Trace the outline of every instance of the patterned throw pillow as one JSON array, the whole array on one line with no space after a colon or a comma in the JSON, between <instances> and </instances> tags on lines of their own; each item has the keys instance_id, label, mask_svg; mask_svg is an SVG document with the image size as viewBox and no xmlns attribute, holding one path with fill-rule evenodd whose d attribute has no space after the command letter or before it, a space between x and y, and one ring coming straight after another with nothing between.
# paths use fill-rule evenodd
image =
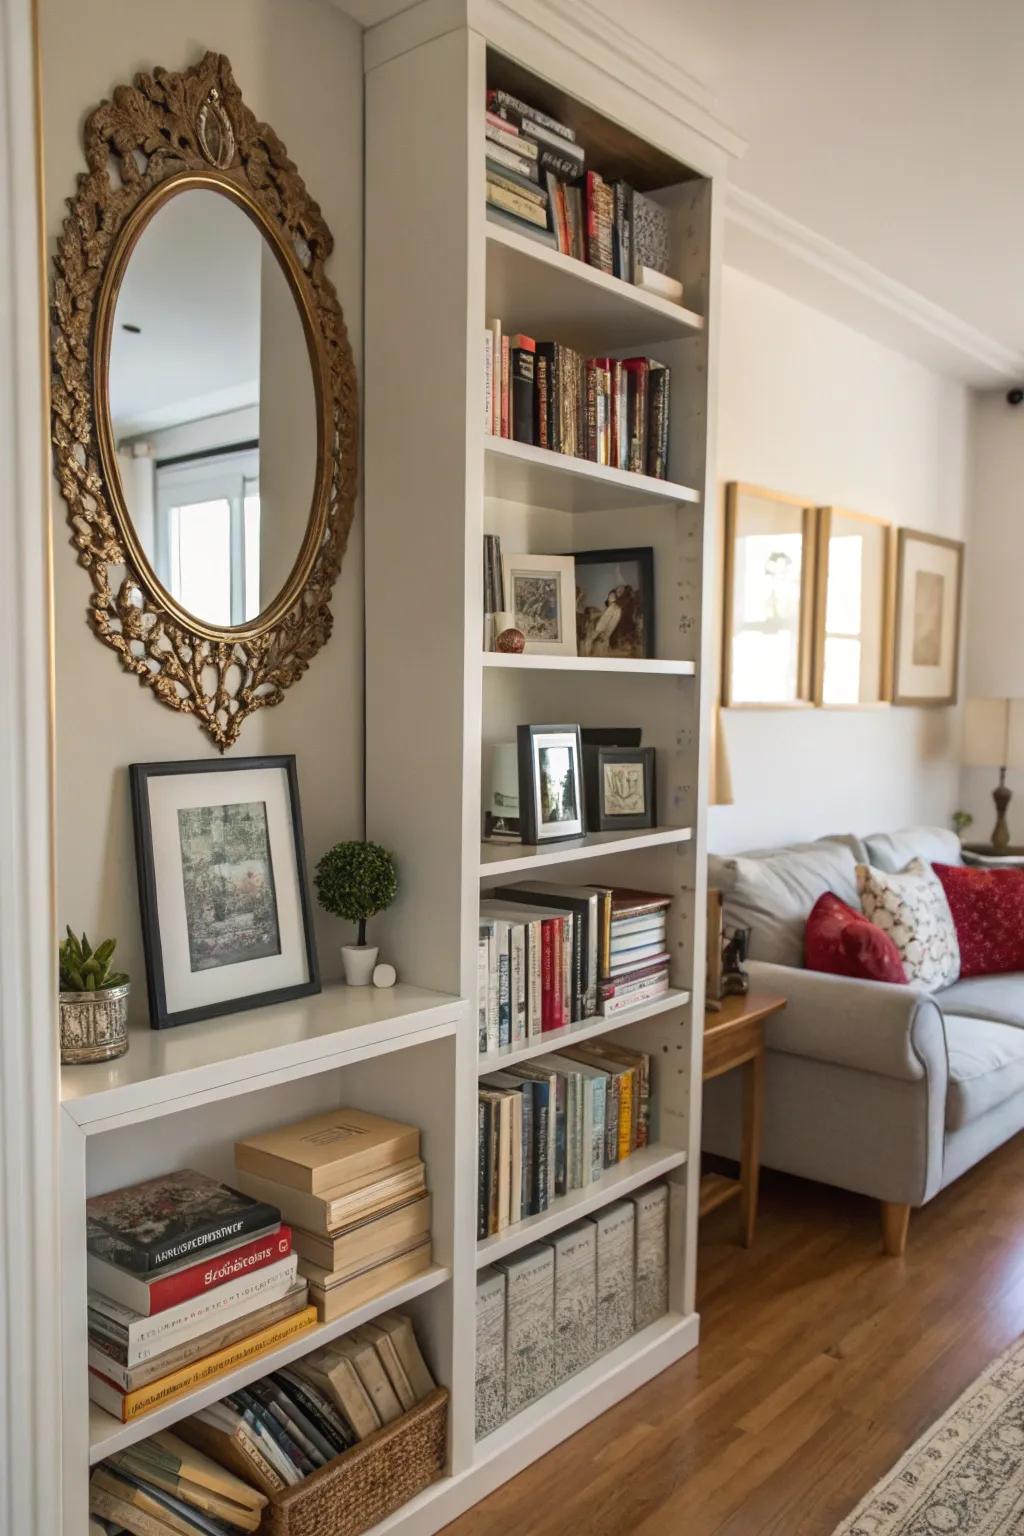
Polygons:
<instances>
[{"instance_id":1,"label":"patterned throw pillow","mask_svg":"<svg viewBox=\"0 0 1024 1536\"><path fill-rule=\"evenodd\" d=\"M915 859L900 873L888 873L866 865L857 865L857 878L864 914L892 938L900 955L908 982L916 983L927 991L934 991L950 985L959 976L960 956L956 931L943 887L935 873L920 859Z\"/></svg>"},{"instance_id":2,"label":"patterned throw pillow","mask_svg":"<svg viewBox=\"0 0 1024 1536\"><path fill-rule=\"evenodd\" d=\"M1024 868L974 868L936 863L932 866L944 889L955 925L961 958L960 977L1018 972L1024 970Z\"/></svg>"}]
</instances>

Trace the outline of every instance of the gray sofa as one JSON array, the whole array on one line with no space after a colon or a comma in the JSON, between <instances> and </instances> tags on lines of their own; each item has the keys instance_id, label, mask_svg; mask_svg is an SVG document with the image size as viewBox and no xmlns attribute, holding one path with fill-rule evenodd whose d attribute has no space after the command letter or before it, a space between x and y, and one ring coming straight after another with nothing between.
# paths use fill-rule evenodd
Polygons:
<instances>
[{"instance_id":1,"label":"gray sofa","mask_svg":"<svg viewBox=\"0 0 1024 1536\"><path fill-rule=\"evenodd\" d=\"M855 874L857 861L898 872L915 856L930 862L961 863L957 837L942 829L924 828L865 838L843 836L730 858L711 856L709 884L723 890L726 922L751 928L751 990L786 996L787 1007L768 1021L762 1162L766 1166L861 1193L882 1202L883 1247L887 1253L903 1253L911 1208L923 1205L983 1157L1024 1128L1024 974L969 978L931 995L913 987L849 979L803 969L803 926L818 896L830 889L859 911ZM739 1141L739 1074L730 1074L706 1085L703 1142L706 1151L736 1157Z\"/></svg>"}]
</instances>

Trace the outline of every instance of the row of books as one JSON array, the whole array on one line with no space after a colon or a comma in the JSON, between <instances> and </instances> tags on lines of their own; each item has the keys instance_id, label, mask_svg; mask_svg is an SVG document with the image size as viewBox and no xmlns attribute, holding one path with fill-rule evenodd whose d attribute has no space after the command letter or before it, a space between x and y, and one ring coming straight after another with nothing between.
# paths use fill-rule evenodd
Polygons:
<instances>
[{"instance_id":1,"label":"row of books","mask_svg":"<svg viewBox=\"0 0 1024 1536\"><path fill-rule=\"evenodd\" d=\"M478 1092L478 1239L483 1239L529 1216L546 1211L555 1198L598 1181L605 1171L650 1142L651 1065L649 1055L601 1038L480 1077Z\"/></svg>"},{"instance_id":2,"label":"row of books","mask_svg":"<svg viewBox=\"0 0 1024 1536\"><path fill-rule=\"evenodd\" d=\"M389 1313L181 1421L175 1433L161 1432L107 1458L96 1468L90 1483L90 1511L136 1536L199 1532L214 1536L259 1529L270 1496L298 1483L416 1405L435 1388L409 1318L396 1312Z\"/></svg>"},{"instance_id":3,"label":"row of books","mask_svg":"<svg viewBox=\"0 0 1024 1536\"><path fill-rule=\"evenodd\" d=\"M611 1016L659 998L669 987L667 913L672 898L658 893L534 880L498 887L481 903L478 948L478 1038L481 1055L521 1043L596 1014Z\"/></svg>"},{"instance_id":4,"label":"row of books","mask_svg":"<svg viewBox=\"0 0 1024 1536\"><path fill-rule=\"evenodd\" d=\"M670 369L658 360L642 356L619 358L604 356L586 358L560 341L539 341L525 334L503 332L501 319L491 319L484 331L484 428L489 434L665 480L668 474Z\"/></svg>"},{"instance_id":5,"label":"row of books","mask_svg":"<svg viewBox=\"0 0 1024 1536\"><path fill-rule=\"evenodd\" d=\"M593 1216L565 1228L549 1240L526 1247L500 1263L482 1270L477 1277L475 1410L477 1439L489 1434L509 1418L668 1312L668 1187L661 1182L606 1207Z\"/></svg>"},{"instance_id":6,"label":"row of books","mask_svg":"<svg viewBox=\"0 0 1024 1536\"><path fill-rule=\"evenodd\" d=\"M622 180L606 181L595 169L585 169L585 152L573 129L507 92L489 90L485 114L486 189L488 217L600 270L681 304L684 287L669 274L669 216L666 209Z\"/></svg>"}]
</instances>

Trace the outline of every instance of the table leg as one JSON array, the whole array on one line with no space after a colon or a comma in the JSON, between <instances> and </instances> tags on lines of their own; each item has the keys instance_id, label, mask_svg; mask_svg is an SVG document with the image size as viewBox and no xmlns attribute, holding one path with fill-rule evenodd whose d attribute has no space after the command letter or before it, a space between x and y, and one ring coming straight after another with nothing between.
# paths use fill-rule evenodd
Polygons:
<instances>
[{"instance_id":1,"label":"table leg","mask_svg":"<svg viewBox=\"0 0 1024 1536\"><path fill-rule=\"evenodd\" d=\"M744 1247L749 1248L753 1245L757 1213L762 1116L764 1055L760 1053L743 1066L743 1118L740 1172L741 1188L740 1203L741 1225L741 1240Z\"/></svg>"}]
</instances>

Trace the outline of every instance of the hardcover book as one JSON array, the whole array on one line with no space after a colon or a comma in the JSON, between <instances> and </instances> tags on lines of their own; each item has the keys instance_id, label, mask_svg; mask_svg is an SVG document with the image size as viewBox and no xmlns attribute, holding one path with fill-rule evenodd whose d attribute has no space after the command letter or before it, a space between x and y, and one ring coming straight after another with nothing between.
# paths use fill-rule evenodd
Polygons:
<instances>
[{"instance_id":1,"label":"hardcover book","mask_svg":"<svg viewBox=\"0 0 1024 1536\"><path fill-rule=\"evenodd\" d=\"M506 1412L510 1417L550 1390L554 1383L554 1253L548 1245L539 1243L525 1248L494 1267L504 1270L507 1282L506 1303Z\"/></svg>"},{"instance_id":2,"label":"hardcover book","mask_svg":"<svg viewBox=\"0 0 1024 1536\"><path fill-rule=\"evenodd\" d=\"M505 1304L506 1278L502 1271L486 1267L478 1274L476 1292L475 1438L479 1440L500 1426L506 1418L505 1361Z\"/></svg>"},{"instance_id":3,"label":"hardcover book","mask_svg":"<svg viewBox=\"0 0 1024 1536\"><path fill-rule=\"evenodd\" d=\"M639 1331L655 1322L668 1311L668 1220L669 1190L666 1184L660 1182L629 1197L635 1209L635 1329Z\"/></svg>"},{"instance_id":4,"label":"hardcover book","mask_svg":"<svg viewBox=\"0 0 1024 1536\"><path fill-rule=\"evenodd\" d=\"M435 1382L422 1354L411 1319L403 1313L389 1312L377 1317L372 1327L375 1334L386 1334L404 1370L417 1401L421 1401L435 1389Z\"/></svg>"},{"instance_id":5,"label":"hardcover book","mask_svg":"<svg viewBox=\"0 0 1024 1536\"><path fill-rule=\"evenodd\" d=\"M413 1156L382 1171L374 1171L317 1194L304 1193L279 1183L240 1171L235 1179L243 1189L257 1198L275 1198L287 1220L294 1227L322 1236L331 1237L354 1222L370 1215L381 1215L425 1190L425 1167L419 1156Z\"/></svg>"},{"instance_id":6,"label":"hardcover book","mask_svg":"<svg viewBox=\"0 0 1024 1536\"><path fill-rule=\"evenodd\" d=\"M289 1255L292 1248L292 1231L286 1226L245 1244L222 1247L209 1251L200 1262L165 1269L145 1277L134 1275L93 1255L89 1255L87 1268L89 1288L114 1300L142 1315L149 1316L211 1291L223 1284L244 1274L255 1272Z\"/></svg>"},{"instance_id":7,"label":"hardcover book","mask_svg":"<svg viewBox=\"0 0 1024 1536\"><path fill-rule=\"evenodd\" d=\"M290 1125L251 1137L235 1145L236 1168L281 1183L306 1193L319 1194L364 1175L384 1172L396 1164L419 1155L420 1129L347 1106Z\"/></svg>"},{"instance_id":8,"label":"hardcover book","mask_svg":"<svg viewBox=\"0 0 1024 1536\"><path fill-rule=\"evenodd\" d=\"M393 1422L401 1416L403 1410L397 1395L389 1380L379 1355L373 1342L353 1334L335 1341L331 1348L336 1355L349 1361L356 1371L382 1425Z\"/></svg>"},{"instance_id":9,"label":"hardcover book","mask_svg":"<svg viewBox=\"0 0 1024 1536\"><path fill-rule=\"evenodd\" d=\"M369 1216L342 1229L331 1239L296 1229L293 1235L293 1245L302 1260L334 1273L354 1272L374 1257L406 1247L430 1232L431 1220L431 1197L425 1193L404 1202L386 1213Z\"/></svg>"},{"instance_id":10,"label":"hardcover book","mask_svg":"<svg viewBox=\"0 0 1024 1536\"><path fill-rule=\"evenodd\" d=\"M234 1414L232 1428L223 1422L213 1422L214 1416L209 1409L180 1421L175 1429L179 1436L200 1451L204 1451L215 1460L266 1495L280 1491L287 1486L287 1481L269 1460L240 1416Z\"/></svg>"},{"instance_id":11,"label":"hardcover book","mask_svg":"<svg viewBox=\"0 0 1024 1536\"><path fill-rule=\"evenodd\" d=\"M326 1288L310 1284L310 1297L316 1304L322 1321L330 1321L406 1282L430 1267L432 1260L432 1245L429 1237L425 1237L413 1247L398 1255L372 1265L348 1279Z\"/></svg>"},{"instance_id":12,"label":"hardcover book","mask_svg":"<svg viewBox=\"0 0 1024 1536\"><path fill-rule=\"evenodd\" d=\"M548 1242L554 1255L554 1303L555 1385L559 1384L589 1364L597 1355L596 1230L593 1222L585 1220L564 1229Z\"/></svg>"},{"instance_id":13,"label":"hardcover book","mask_svg":"<svg viewBox=\"0 0 1024 1536\"><path fill-rule=\"evenodd\" d=\"M211 1247L242 1240L248 1235L268 1231L280 1223L280 1212L275 1206L252 1198L194 1170L181 1170L87 1200L87 1253L136 1274L146 1274L183 1261Z\"/></svg>"},{"instance_id":14,"label":"hardcover book","mask_svg":"<svg viewBox=\"0 0 1024 1536\"><path fill-rule=\"evenodd\" d=\"M353 1360L341 1348L343 1339L311 1354L296 1362L293 1368L298 1375L329 1395L353 1430L358 1440L362 1440L381 1427L379 1415Z\"/></svg>"},{"instance_id":15,"label":"hardcover book","mask_svg":"<svg viewBox=\"0 0 1024 1536\"><path fill-rule=\"evenodd\" d=\"M634 1331L634 1246L635 1212L632 1201L622 1200L608 1206L590 1219L596 1230L597 1302L597 1345L599 1353L610 1351L630 1337Z\"/></svg>"}]
</instances>

